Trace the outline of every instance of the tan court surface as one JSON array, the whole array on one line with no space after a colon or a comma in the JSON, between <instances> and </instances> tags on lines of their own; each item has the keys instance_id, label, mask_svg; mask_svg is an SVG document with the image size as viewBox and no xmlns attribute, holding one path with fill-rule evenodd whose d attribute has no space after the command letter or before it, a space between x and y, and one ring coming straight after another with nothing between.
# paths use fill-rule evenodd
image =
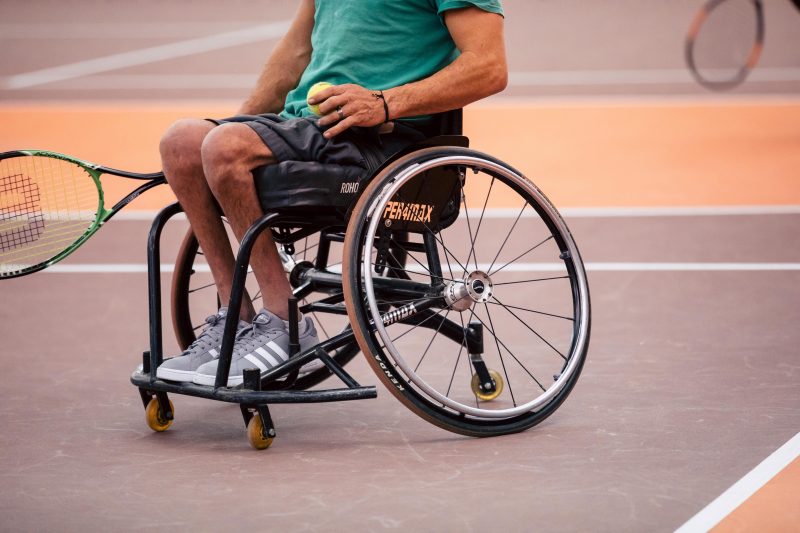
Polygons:
<instances>
[{"instance_id":1,"label":"tan court surface","mask_svg":"<svg viewBox=\"0 0 800 533\"><path fill-rule=\"evenodd\" d=\"M157 435L146 427L139 395L127 380L147 346L146 278L142 272L148 223L140 213L110 223L62 265L80 268L98 266L123 273L43 273L0 284L0 531L230 530L331 531L674 531L800 430L800 99L798 31L800 20L787 1L768 0L768 43L761 72L732 95L717 98L696 88L682 69L681 34L698 1L654 3L507 0L511 84L505 95L466 110L465 125L474 147L503 158L529 175L561 207L669 207L670 216L634 216L621 212L567 217L587 265L593 306L592 342L584 372L566 403L543 424L521 434L481 440L452 435L417 418L382 388L360 355L348 368L362 384L378 384L378 399L360 402L273 407L278 437L267 452L250 450L237 406L173 395L177 420L167 432ZM93 58L236 30L291 16L291 1L171 3L35 2L0 2L0 42L13 52L0 60L0 149L47 148L127 170L150 171L159 167L155 147L162 130L177 116L224 116L234 111L274 39L14 89L6 85L14 76ZM719 531L797 531L800 527L797 459L720 524ZM688 207L761 206L756 215L675 216ZM166 231L163 262L170 266L186 225L180 221ZM166 191L155 191L131 207L149 211L167 201ZM129 184L110 180L110 196L119 197ZM165 319L167 354L178 350Z\"/></svg>"},{"instance_id":2,"label":"tan court surface","mask_svg":"<svg viewBox=\"0 0 800 533\"><path fill-rule=\"evenodd\" d=\"M376 401L273 408L279 437L269 450L257 453L249 448L237 407L175 396L176 422L165 434L154 434L145 426L139 396L126 380L146 345L146 283L143 274L47 274L3 282L4 370L0 378L3 393L2 480L0 499L5 526L15 530L86 530L109 529L262 527L264 523L285 530L367 530L405 528L430 531L527 530L665 531L677 527L793 435L799 423L797 375L798 272L638 272L590 272L594 314L594 339L585 371L567 404L541 426L519 435L483 440L453 436L413 416L382 388ZM756 217L572 219L572 228L588 262L751 261L798 263L798 215ZM70 263L141 263L147 223L113 222L70 259ZM359 358L350 367L361 383L377 382ZM181 228L174 228L168 239L175 244Z\"/></svg>"}]
</instances>

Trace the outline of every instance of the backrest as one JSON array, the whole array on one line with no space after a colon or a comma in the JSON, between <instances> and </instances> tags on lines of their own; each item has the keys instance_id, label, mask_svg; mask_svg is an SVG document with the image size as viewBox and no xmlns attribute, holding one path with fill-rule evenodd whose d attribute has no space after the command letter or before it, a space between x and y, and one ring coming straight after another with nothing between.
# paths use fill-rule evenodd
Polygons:
<instances>
[{"instance_id":1,"label":"backrest","mask_svg":"<svg viewBox=\"0 0 800 533\"><path fill-rule=\"evenodd\" d=\"M436 115L439 125L439 135L456 135L460 136L463 135L463 113L461 108Z\"/></svg>"}]
</instances>

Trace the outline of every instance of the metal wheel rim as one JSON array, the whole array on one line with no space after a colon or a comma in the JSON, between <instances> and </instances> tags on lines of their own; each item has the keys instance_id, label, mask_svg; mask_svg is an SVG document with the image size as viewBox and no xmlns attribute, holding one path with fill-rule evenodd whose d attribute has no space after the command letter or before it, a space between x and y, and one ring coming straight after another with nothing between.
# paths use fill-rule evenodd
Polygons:
<instances>
[{"instance_id":1,"label":"metal wheel rim","mask_svg":"<svg viewBox=\"0 0 800 533\"><path fill-rule=\"evenodd\" d=\"M576 335L577 341L571 348L572 355L560 376L546 391L527 403L508 409L489 410L476 408L450 399L433 388L414 371L396 349L380 318L380 312L374 296L371 263L371 252L380 217L373 215L383 212L385 205L406 182L420 173L433 167L445 165L459 165L491 171L509 180L529 193L536 203L555 223L573 258L580 257L576 246L564 222L552 206L542 198L541 193L523 177L494 162L470 156L447 156L412 165L390 181L368 208L367 215L369 222L362 258L362 274L367 295L367 301L375 328L386 349L409 380L436 401L458 412L481 418L495 419L512 417L536 410L554 399L567 384L570 378L578 368L584 352L589 324L588 312L581 312ZM573 263L579 291L579 310L588 309L588 288L585 273L580 262Z\"/></svg>"}]
</instances>

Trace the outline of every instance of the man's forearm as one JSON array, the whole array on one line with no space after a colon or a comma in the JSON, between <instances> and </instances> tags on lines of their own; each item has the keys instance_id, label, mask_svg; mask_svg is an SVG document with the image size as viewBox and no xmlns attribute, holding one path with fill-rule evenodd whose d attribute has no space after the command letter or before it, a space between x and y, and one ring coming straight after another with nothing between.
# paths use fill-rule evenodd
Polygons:
<instances>
[{"instance_id":1,"label":"man's forearm","mask_svg":"<svg viewBox=\"0 0 800 533\"><path fill-rule=\"evenodd\" d=\"M384 91L391 119L421 115L432 114L463 107L471 103L501 91L507 86L507 73L505 62L497 62L486 57L482 57L467 53L462 55L447 67L428 78Z\"/></svg>"}]
</instances>

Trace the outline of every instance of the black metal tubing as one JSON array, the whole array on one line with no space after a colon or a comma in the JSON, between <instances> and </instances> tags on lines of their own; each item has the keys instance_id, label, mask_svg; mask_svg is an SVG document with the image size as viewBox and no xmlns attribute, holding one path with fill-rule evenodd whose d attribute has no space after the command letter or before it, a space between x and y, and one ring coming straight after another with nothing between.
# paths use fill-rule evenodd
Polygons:
<instances>
[{"instance_id":1,"label":"black metal tubing","mask_svg":"<svg viewBox=\"0 0 800 533\"><path fill-rule=\"evenodd\" d=\"M151 377L136 370L131 376L131 383L135 386L154 392L173 393L247 405L269 404L308 403L343 401L377 398L376 386L363 386L355 388L345 388L326 390L296 391L257 391L235 388L217 388L189 383L176 383L157 380L151 382Z\"/></svg>"},{"instance_id":2,"label":"black metal tubing","mask_svg":"<svg viewBox=\"0 0 800 533\"><path fill-rule=\"evenodd\" d=\"M230 300L228 306L228 317L239 317L249 262L253 245L262 232L269 227L277 219L279 215L275 213L269 213L259 218L247 231L241 241L234 268L234 275L232 283ZM216 389L227 386L234 343L237 320L226 320L221 347L215 384Z\"/></svg>"},{"instance_id":3,"label":"black metal tubing","mask_svg":"<svg viewBox=\"0 0 800 533\"><path fill-rule=\"evenodd\" d=\"M431 283L441 283L443 277L436 238L434 234L430 232L426 232L423 236L425 250L428 263L430 269L431 279Z\"/></svg>"},{"instance_id":4,"label":"black metal tubing","mask_svg":"<svg viewBox=\"0 0 800 533\"><path fill-rule=\"evenodd\" d=\"M328 263L330 247L330 242L327 232L321 232L318 245L317 253L314 265L316 268L321 270L326 268Z\"/></svg>"},{"instance_id":5,"label":"black metal tubing","mask_svg":"<svg viewBox=\"0 0 800 533\"><path fill-rule=\"evenodd\" d=\"M156 370L163 360L162 320L161 313L160 247L160 239L163 228L167 221L175 215L183 211L179 203L175 202L161 210L154 219L149 233L147 249L148 269L149 324L150 336L150 381L154 383Z\"/></svg>"},{"instance_id":6,"label":"black metal tubing","mask_svg":"<svg viewBox=\"0 0 800 533\"><path fill-rule=\"evenodd\" d=\"M262 382L270 381L279 378L296 370L317 357L316 352L319 348L326 352L334 350L354 341L354 335L352 330L347 330L332 337L305 351L293 357L283 364L267 371L262 377Z\"/></svg>"},{"instance_id":7,"label":"black metal tubing","mask_svg":"<svg viewBox=\"0 0 800 533\"><path fill-rule=\"evenodd\" d=\"M327 366L329 370L342 380L349 388L354 389L359 388L360 386L357 381L344 370L340 365L336 364L333 360L325 351L318 347L315 351L318 358Z\"/></svg>"}]
</instances>

